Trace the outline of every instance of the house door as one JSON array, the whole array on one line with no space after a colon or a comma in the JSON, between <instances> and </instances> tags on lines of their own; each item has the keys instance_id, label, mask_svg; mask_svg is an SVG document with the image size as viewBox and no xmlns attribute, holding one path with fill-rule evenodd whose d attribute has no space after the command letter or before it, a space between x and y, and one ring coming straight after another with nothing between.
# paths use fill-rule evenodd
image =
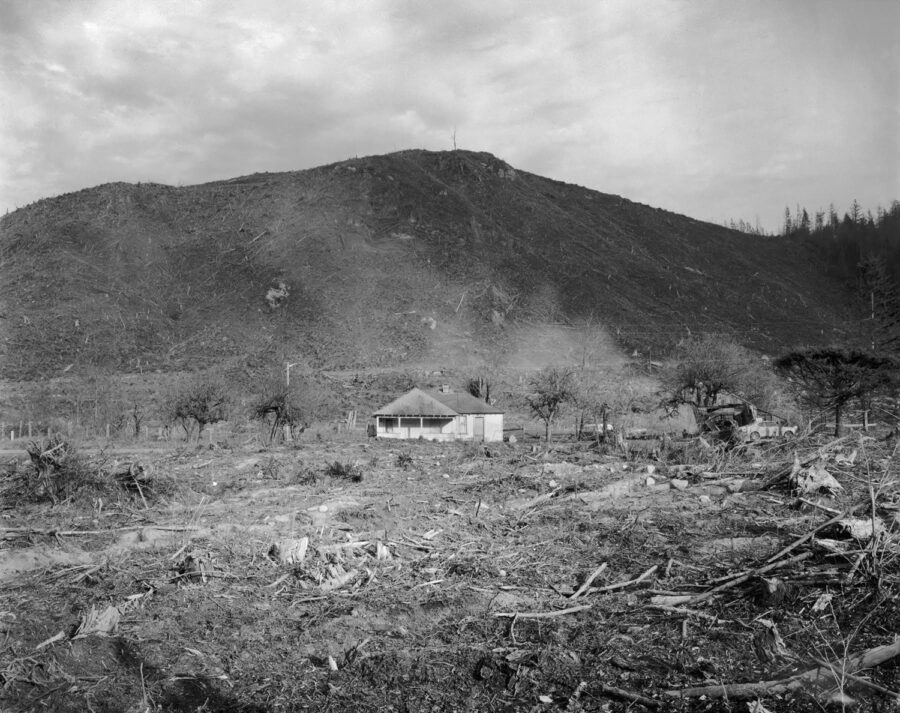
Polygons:
<instances>
[{"instance_id":1,"label":"house door","mask_svg":"<svg viewBox=\"0 0 900 713\"><path fill-rule=\"evenodd\" d=\"M484 441L484 417L474 417L474 440L479 442Z\"/></svg>"}]
</instances>

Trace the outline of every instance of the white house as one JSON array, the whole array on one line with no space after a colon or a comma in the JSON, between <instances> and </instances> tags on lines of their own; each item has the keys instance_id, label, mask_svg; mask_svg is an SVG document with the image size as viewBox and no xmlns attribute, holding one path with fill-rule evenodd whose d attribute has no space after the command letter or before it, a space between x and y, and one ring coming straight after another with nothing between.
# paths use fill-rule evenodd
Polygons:
<instances>
[{"instance_id":1,"label":"white house","mask_svg":"<svg viewBox=\"0 0 900 713\"><path fill-rule=\"evenodd\" d=\"M382 438L413 439L421 438L438 441L469 440L480 441L503 441L503 411L467 393L458 393L444 390L434 392L415 388L373 413L376 420L376 436Z\"/></svg>"}]
</instances>

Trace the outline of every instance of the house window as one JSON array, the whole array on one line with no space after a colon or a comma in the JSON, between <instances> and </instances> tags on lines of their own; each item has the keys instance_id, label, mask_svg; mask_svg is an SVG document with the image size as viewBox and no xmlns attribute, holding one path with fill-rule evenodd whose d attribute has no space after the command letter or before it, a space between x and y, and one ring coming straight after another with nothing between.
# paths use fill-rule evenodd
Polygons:
<instances>
[{"instance_id":1,"label":"house window","mask_svg":"<svg viewBox=\"0 0 900 713\"><path fill-rule=\"evenodd\" d=\"M387 433L391 433L396 431L398 418L384 418L380 418L383 431Z\"/></svg>"},{"instance_id":2,"label":"house window","mask_svg":"<svg viewBox=\"0 0 900 713\"><path fill-rule=\"evenodd\" d=\"M467 434L467 416L460 416L458 419L458 434L463 435Z\"/></svg>"}]
</instances>

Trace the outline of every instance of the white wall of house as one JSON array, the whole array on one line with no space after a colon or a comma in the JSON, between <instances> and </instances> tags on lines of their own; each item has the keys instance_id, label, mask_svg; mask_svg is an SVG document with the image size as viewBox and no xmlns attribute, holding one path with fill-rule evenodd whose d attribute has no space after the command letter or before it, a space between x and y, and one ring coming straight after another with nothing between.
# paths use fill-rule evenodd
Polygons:
<instances>
[{"instance_id":1,"label":"white wall of house","mask_svg":"<svg viewBox=\"0 0 900 713\"><path fill-rule=\"evenodd\" d=\"M459 417L460 424L458 439L463 440L482 440L486 442L503 441L503 414L467 414ZM481 426L476 422L480 420ZM479 435L480 430L483 434Z\"/></svg>"},{"instance_id":2,"label":"white wall of house","mask_svg":"<svg viewBox=\"0 0 900 713\"><path fill-rule=\"evenodd\" d=\"M388 417L378 416L376 424L376 434L378 438L416 439L421 438L436 441L473 440L482 433L485 442L503 441L503 414L466 414L453 418Z\"/></svg>"}]
</instances>

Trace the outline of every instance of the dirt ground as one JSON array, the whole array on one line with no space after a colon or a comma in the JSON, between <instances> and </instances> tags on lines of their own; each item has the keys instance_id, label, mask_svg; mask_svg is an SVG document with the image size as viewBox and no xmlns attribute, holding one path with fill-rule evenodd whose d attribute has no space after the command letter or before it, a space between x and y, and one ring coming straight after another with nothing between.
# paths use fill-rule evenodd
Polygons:
<instances>
[{"instance_id":1,"label":"dirt ground","mask_svg":"<svg viewBox=\"0 0 900 713\"><path fill-rule=\"evenodd\" d=\"M0 484L0 709L12 711L409 711L808 711L835 710L900 711L900 598L896 462L890 445L854 436L842 440L769 445L728 453L712 449L625 458L573 443L546 452L524 445L400 443L360 439L267 450L198 448L137 453L145 469L144 488L137 492L91 491L55 504L21 496L33 470L22 456L9 462ZM844 488L798 496L788 483L790 471L824 467ZM853 515L875 524L875 538L847 530Z\"/></svg>"}]
</instances>

